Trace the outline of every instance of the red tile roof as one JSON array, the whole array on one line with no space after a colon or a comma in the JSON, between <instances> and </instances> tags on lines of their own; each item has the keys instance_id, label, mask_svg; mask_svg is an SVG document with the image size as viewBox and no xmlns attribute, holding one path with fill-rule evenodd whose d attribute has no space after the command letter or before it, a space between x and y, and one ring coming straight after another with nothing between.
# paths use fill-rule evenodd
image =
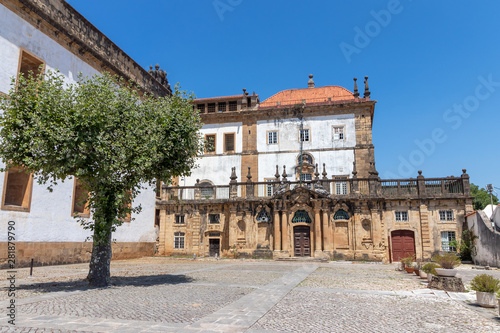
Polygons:
<instances>
[{"instance_id":1,"label":"red tile roof","mask_svg":"<svg viewBox=\"0 0 500 333\"><path fill-rule=\"evenodd\" d=\"M290 89L279 92L260 103L260 107L282 105L290 105L299 104L304 102L309 103L317 103L335 101L344 101L357 100L354 97L352 92L340 86L327 86L323 87L298 89Z\"/></svg>"}]
</instances>

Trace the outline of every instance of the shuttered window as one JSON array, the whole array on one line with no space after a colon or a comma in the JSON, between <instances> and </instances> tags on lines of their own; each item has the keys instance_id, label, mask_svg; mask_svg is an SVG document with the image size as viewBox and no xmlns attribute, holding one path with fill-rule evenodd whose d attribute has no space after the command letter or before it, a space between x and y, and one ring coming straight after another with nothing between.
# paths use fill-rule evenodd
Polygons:
<instances>
[{"instance_id":1,"label":"shuttered window","mask_svg":"<svg viewBox=\"0 0 500 333\"><path fill-rule=\"evenodd\" d=\"M225 152L234 152L235 144L235 137L234 133L228 133L224 135L225 145Z\"/></svg>"}]
</instances>

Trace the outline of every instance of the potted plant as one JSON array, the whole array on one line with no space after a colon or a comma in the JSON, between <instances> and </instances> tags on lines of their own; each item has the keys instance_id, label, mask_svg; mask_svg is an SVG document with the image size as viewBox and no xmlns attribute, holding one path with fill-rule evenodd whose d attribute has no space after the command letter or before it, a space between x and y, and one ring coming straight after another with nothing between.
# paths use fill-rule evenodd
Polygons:
<instances>
[{"instance_id":1,"label":"potted plant","mask_svg":"<svg viewBox=\"0 0 500 333\"><path fill-rule=\"evenodd\" d=\"M416 260L415 264L413 265L414 269L414 273L418 276L420 276L420 273L419 275L422 265L422 264L421 260Z\"/></svg>"},{"instance_id":2,"label":"potted plant","mask_svg":"<svg viewBox=\"0 0 500 333\"><path fill-rule=\"evenodd\" d=\"M460 259L455 253L450 252L440 255L433 255L432 260L438 263L442 268L436 268L436 273L440 276L453 277L456 275L457 271L455 267L461 264Z\"/></svg>"},{"instance_id":3,"label":"potted plant","mask_svg":"<svg viewBox=\"0 0 500 333\"><path fill-rule=\"evenodd\" d=\"M437 275L435 269L439 267L440 266L436 263L433 263L431 262L424 265L423 265L421 271L420 269L421 277L424 278L428 277L427 278L430 283L431 280L433 275ZM425 274L425 276L421 276L424 274Z\"/></svg>"},{"instance_id":4,"label":"potted plant","mask_svg":"<svg viewBox=\"0 0 500 333\"><path fill-rule=\"evenodd\" d=\"M409 256L402 259L403 264L404 262L406 272L410 274L414 272L413 263L415 256L413 255L409 255Z\"/></svg>"},{"instance_id":5,"label":"potted plant","mask_svg":"<svg viewBox=\"0 0 500 333\"><path fill-rule=\"evenodd\" d=\"M483 307L489 307L493 308L496 307L495 293L500 292L500 280L493 277L493 276L486 274L481 274L474 277L471 281L471 289L476 291L476 300L477 304Z\"/></svg>"}]
</instances>

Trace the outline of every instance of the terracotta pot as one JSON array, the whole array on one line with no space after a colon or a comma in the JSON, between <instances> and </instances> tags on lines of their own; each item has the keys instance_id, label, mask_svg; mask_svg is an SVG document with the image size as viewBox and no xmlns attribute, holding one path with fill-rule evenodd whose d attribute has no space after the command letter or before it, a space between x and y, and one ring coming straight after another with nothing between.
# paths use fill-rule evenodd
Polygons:
<instances>
[{"instance_id":1,"label":"terracotta pot","mask_svg":"<svg viewBox=\"0 0 500 333\"><path fill-rule=\"evenodd\" d=\"M410 274L412 274L414 272L414 268L412 267L405 267L406 272Z\"/></svg>"},{"instance_id":2,"label":"terracotta pot","mask_svg":"<svg viewBox=\"0 0 500 333\"><path fill-rule=\"evenodd\" d=\"M420 270L419 273L420 278L423 279L427 279L428 276L427 273L426 273L422 270Z\"/></svg>"},{"instance_id":3,"label":"terracotta pot","mask_svg":"<svg viewBox=\"0 0 500 333\"><path fill-rule=\"evenodd\" d=\"M455 269L451 269L437 268L435 269L437 274L437 275L442 276L449 277L453 277L457 274L457 270Z\"/></svg>"},{"instance_id":4,"label":"terracotta pot","mask_svg":"<svg viewBox=\"0 0 500 333\"><path fill-rule=\"evenodd\" d=\"M482 292L476 291L476 303L482 307L495 308L496 306L496 302L495 295L494 293Z\"/></svg>"}]
</instances>

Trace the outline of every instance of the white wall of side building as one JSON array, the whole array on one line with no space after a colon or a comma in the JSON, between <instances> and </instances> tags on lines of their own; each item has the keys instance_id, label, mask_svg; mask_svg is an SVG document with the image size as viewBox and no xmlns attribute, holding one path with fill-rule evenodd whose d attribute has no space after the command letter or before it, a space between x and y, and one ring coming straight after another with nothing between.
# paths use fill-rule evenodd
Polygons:
<instances>
[{"instance_id":1,"label":"white wall of side building","mask_svg":"<svg viewBox=\"0 0 500 333\"><path fill-rule=\"evenodd\" d=\"M40 185L34 180L29 213L6 210L0 210L0 239L4 242L7 238L7 221L15 221L17 242L83 242L90 235L90 231L85 231L71 215L74 179L68 179L63 183L55 186L53 192L49 192L46 185ZM34 27L0 4L0 92L9 93L11 78L16 76L18 70L21 50L24 49L44 62L46 71L58 69L68 83L75 82L79 72L88 77L98 73L95 69ZM114 234L113 238L119 242L156 242L154 222L155 212L155 194L153 190L141 192L132 205L142 204L142 212L138 214L132 214L133 221L124 223ZM0 173L0 190L4 187L5 173ZM6 165L0 161L0 167Z\"/></svg>"}]
</instances>

